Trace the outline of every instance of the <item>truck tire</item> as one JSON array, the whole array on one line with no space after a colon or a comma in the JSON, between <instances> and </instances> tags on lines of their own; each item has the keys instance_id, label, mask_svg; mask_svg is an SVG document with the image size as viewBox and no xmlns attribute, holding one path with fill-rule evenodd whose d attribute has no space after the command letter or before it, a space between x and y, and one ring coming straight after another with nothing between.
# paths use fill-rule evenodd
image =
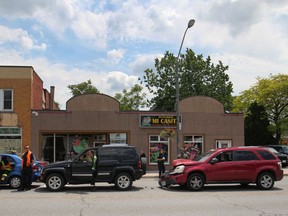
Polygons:
<instances>
[{"instance_id":1,"label":"truck tire","mask_svg":"<svg viewBox=\"0 0 288 216\"><path fill-rule=\"evenodd\" d=\"M64 178L61 174L57 173L51 173L53 174L49 174L49 176L47 178L45 184L46 182L46 187L51 191L58 191L62 190L66 183L65 182Z\"/></svg>"}]
</instances>

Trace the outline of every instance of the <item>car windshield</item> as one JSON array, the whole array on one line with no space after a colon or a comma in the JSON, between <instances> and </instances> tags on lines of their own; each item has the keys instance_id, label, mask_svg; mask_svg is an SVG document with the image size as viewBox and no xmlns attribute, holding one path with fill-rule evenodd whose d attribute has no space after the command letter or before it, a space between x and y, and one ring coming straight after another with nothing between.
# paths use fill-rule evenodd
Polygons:
<instances>
[{"instance_id":1,"label":"car windshield","mask_svg":"<svg viewBox=\"0 0 288 216\"><path fill-rule=\"evenodd\" d=\"M273 148L267 148L270 152L277 153L279 152Z\"/></svg>"},{"instance_id":2,"label":"car windshield","mask_svg":"<svg viewBox=\"0 0 288 216\"><path fill-rule=\"evenodd\" d=\"M288 146L284 146L283 149L285 153L288 153Z\"/></svg>"},{"instance_id":3,"label":"car windshield","mask_svg":"<svg viewBox=\"0 0 288 216\"><path fill-rule=\"evenodd\" d=\"M207 152L197 156L193 159L193 161L197 161L202 162L204 161L214 153L215 153L215 150L211 150Z\"/></svg>"}]
</instances>

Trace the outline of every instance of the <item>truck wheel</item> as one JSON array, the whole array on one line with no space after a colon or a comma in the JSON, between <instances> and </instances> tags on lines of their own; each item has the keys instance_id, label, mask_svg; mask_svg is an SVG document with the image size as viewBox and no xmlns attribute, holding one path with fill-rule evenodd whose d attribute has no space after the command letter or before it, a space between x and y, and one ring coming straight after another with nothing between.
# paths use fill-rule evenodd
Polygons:
<instances>
[{"instance_id":1,"label":"truck wheel","mask_svg":"<svg viewBox=\"0 0 288 216\"><path fill-rule=\"evenodd\" d=\"M9 186L14 189L18 189L21 185L21 180L20 176L12 176L9 180Z\"/></svg>"},{"instance_id":2,"label":"truck wheel","mask_svg":"<svg viewBox=\"0 0 288 216\"><path fill-rule=\"evenodd\" d=\"M265 173L260 174L257 179L257 187L263 190L270 190L274 185L274 179L273 175L267 172L263 172Z\"/></svg>"},{"instance_id":3,"label":"truck wheel","mask_svg":"<svg viewBox=\"0 0 288 216\"><path fill-rule=\"evenodd\" d=\"M45 184L46 182L46 187L51 191L59 191L64 188L65 183L64 179L62 175L57 173L52 173L54 174L50 174L47 178Z\"/></svg>"},{"instance_id":4,"label":"truck wheel","mask_svg":"<svg viewBox=\"0 0 288 216\"><path fill-rule=\"evenodd\" d=\"M187 182L187 188L192 191L199 191L203 189L204 187L204 179L203 175L202 175L198 173L194 173L190 175L189 176Z\"/></svg>"},{"instance_id":5,"label":"truck wheel","mask_svg":"<svg viewBox=\"0 0 288 216\"><path fill-rule=\"evenodd\" d=\"M131 175L127 173L121 173L117 175L114 181L115 185L118 190L120 190L124 191L130 189L132 186L132 181L133 183Z\"/></svg>"}]
</instances>

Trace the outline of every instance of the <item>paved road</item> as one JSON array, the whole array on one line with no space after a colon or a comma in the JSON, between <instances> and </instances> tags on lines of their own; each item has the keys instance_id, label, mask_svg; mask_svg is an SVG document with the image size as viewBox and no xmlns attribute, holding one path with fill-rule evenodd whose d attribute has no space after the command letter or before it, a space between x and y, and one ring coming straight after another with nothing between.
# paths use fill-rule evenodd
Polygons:
<instances>
[{"instance_id":1,"label":"paved road","mask_svg":"<svg viewBox=\"0 0 288 216\"><path fill-rule=\"evenodd\" d=\"M11 215L32 216L37 215L86 216L91 215L112 216L117 215L130 216L147 215L151 216L156 215L179 216L191 215L210 216L260 216L288 216L288 178L287 176L281 181L275 183L275 187L270 191L261 191L252 185L242 189L239 185L221 186L207 186L203 192L191 192L178 187L174 187L165 190L158 187L157 178L144 178L134 183L131 191L123 192L117 191L112 185L104 184L98 184L95 188L89 185L73 186L67 186L62 192L49 192L42 183L36 183L31 191L19 192L12 190L7 187L0 187L0 215L6 216Z\"/></svg>"}]
</instances>

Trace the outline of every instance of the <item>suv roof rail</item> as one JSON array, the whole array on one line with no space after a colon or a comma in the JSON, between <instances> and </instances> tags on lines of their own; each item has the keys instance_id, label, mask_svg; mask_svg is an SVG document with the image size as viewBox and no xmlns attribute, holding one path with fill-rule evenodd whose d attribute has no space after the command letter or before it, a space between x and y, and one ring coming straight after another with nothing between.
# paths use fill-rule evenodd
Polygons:
<instances>
[{"instance_id":1,"label":"suv roof rail","mask_svg":"<svg viewBox=\"0 0 288 216\"><path fill-rule=\"evenodd\" d=\"M118 144L114 143L112 144L108 144L101 146L104 147L125 147L130 146L128 144L124 143L120 143Z\"/></svg>"}]
</instances>

